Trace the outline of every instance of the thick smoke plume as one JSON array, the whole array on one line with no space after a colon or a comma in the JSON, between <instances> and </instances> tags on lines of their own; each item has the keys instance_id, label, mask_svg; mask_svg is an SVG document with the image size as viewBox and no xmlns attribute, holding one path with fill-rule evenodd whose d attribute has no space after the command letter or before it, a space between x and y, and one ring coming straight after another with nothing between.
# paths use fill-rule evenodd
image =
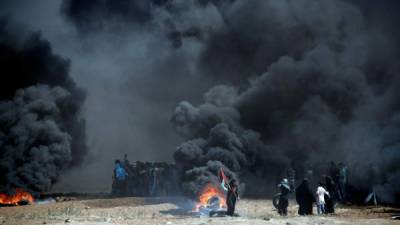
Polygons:
<instances>
[{"instance_id":1,"label":"thick smoke plume","mask_svg":"<svg viewBox=\"0 0 400 225\"><path fill-rule=\"evenodd\" d=\"M371 25L357 6L345 1L260 1L236 1L224 10L224 26L209 35L201 63L201 69L230 85L218 86L210 90L205 96L205 103L197 107L182 101L171 120L177 131L189 140L180 146L175 154L176 162L189 169L184 176L191 174L192 168L213 171L207 162L218 161L237 174L257 174L259 179L268 179L275 185L275 177L279 177L281 172L292 166L302 175L307 168L331 161L342 161L348 163L351 173L351 183L360 188L369 188L373 185L382 201L394 203L400 189L399 162L400 127L399 120L399 82L398 43L387 33ZM202 176L193 177L192 182L197 182L198 186L190 185L188 192L195 192L204 182ZM208 179L215 179L215 172ZM371 181L371 173L376 174Z\"/></svg>"},{"instance_id":2,"label":"thick smoke plume","mask_svg":"<svg viewBox=\"0 0 400 225\"><path fill-rule=\"evenodd\" d=\"M374 187L383 201L393 202L399 186L399 167L395 164L398 160L399 126L399 54L397 23L393 17L384 13L384 8L398 8L396 1L386 1L382 4L355 0L190 0L146 1L142 0L116 1L102 0L92 1L64 0L61 12L77 29L79 33L90 37L112 33L123 36L132 31L135 37L151 40L145 56L151 69L138 69L139 73L147 74L140 80L134 79L128 86L135 91L131 96L142 96L148 104L162 105L168 108L173 101L187 100L179 104L171 120L175 129L186 141L178 147L174 157L183 170L183 186L186 193L194 194L207 182L216 182L216 167L222 166L230 177L236 176L244 181L256 179L258 189L264 185L273 185L285 169L294 166L299 177L310 167L315 168L330 161L344 161L349 165L352 183L361 188ZM206 86L209 90L204 96L204 103L200 104L196 94L204 91ZM158 86L144 91L140 86L151 87Z\"/></svg>"},{"instance_id":3,"label":"thick smoke plume","mask_svg":"<svg viewBox=\"0 0 400 225\"><path fill-rule=\"evenodd\" d=\"M0 63L2 72L0 88L0 171L2 175L0 179L1 191L8 191L18 187L37 193L48 190L63 170L82 162L87 150L85 142L85 125L84 120L80 118L80 109L85 97L84 92L78 88L68 75L69 61L54 54L48 42L42 39L39 33L31 33L21 30L14 24L2 19L0 23Z\"/></svg>"}]
</instances>

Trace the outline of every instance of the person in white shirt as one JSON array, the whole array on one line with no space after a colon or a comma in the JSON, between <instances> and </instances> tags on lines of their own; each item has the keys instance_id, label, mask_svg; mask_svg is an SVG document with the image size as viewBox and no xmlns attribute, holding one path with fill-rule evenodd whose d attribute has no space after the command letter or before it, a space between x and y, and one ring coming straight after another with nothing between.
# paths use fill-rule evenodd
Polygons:
<instances>
[{"instance_id":1,"label":"person in white shirt","mask_svg":"<svg viewBox=\"0 0 400 225\"><path fill-rule=\"evenodd\" d=\"M317 195L317 210L318 214L324 214L325 212L325 194L329 196L329 192L323 187L322 183L319 183L316 193Z\"/></svg>"}]
</instances>

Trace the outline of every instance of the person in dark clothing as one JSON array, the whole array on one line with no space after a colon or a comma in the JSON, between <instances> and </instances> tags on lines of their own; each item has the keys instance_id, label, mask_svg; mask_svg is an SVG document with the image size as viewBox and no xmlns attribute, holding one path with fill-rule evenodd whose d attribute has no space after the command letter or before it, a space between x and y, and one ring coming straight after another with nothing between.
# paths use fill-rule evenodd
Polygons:
<instances>
[{"instance_id":1,"label":"person in dark clothing","mask_svg":"<svg viewBox=\"0 0 400 225\"><path fill-rule=\"evenodd\" d=\"M338 167L335 162L331 161L330 164L329 172L329 176L332 178L335 183L337 183L339 178L339 173L340 171Z\"/></svg>"},{"instance_id":2,"label":"person in dark clothing","mask_svg":"<svg viewBox=\"0 0 400 225\"><path fill-rule=\"evenodd\" d=\"M330 192L331 195L335 195L338 200L341 200L342 198L342 196L340 192L339 191L339 186L338 188L339 183L340 173L340 168L334 162L330 162L329 174L328 175L332 180L334 184L336 187L334 189L335 192Z\"/></svg>"},{"instance_id":3,"label":"person in dark clothing","mask_svg":"<svg viewBox=\"0 0 400 225\"><path fill-rule=\"evenodd\" d=\"M290 191L290 185L287 179L283 179L283 180L278 186L280 189L280 194L278 208L278 213L282 216L286 216L287 214L287 208L289 204L288 198Z\"/></svg>"},{"instance_id":4,"label":"person in dark clothing","mask_svg":"<svg viewBox=\"0 0 400 225\"><path fill-rule=\"evenodd\" d=\"M231 180L233 181L230 181L228 190L226 199L227 211L227 215L232 216L234 216L234 214L236 202L238 198L238 189L237 184L235 180Z\"/></svg>"},{"instance_id":5,"label":"person in dark clothing","mask_svg":"<svg viewBox=\"0 0 400 225\"><path fill-rule=\"evenodd\" d=\"M315 198L309 186L309 184L308 179L305 178L301 184L296 188L296 200L299 205L298 215L312 215L313 202L314 203L315 202Z\"/></svg>"},{"instance_id":6,"label":"person in dark clothing","mask_svg":"<svg viewBox=\"0 0 400 225\"><path fill-rule=\"evenodd\" d=\"M336 202L336 198L334 193L336 193L336 186L333 180L330 176L326 176L325 178L326 190L330 193L332 194L328 195L325 195L325 200L326 208L325 213L335 213L335 209L334 209Z\"/></svg>"}]
</instances>

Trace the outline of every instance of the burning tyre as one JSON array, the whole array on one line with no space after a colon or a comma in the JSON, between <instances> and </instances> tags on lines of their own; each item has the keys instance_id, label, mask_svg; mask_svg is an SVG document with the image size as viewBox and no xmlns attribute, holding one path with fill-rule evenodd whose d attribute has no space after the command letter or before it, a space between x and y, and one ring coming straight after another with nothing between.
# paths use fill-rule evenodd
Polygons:
<instances>
[{"instance_id":1,"label":"burning tyre","mask_svg":"<svg viewBox=\"0 0 400 225\"><path fill-rule=\"evenodd\" d=\"M0 193L0 205L3 206L14 206L21 205L34 204L34 198L30 193L23 190L19 188L16 188L14 193L10 195L8 195L4 193Z\"/></svg>"},{"instance_id":2,"label":"burning tyre","mask_svg":"<svg viewBox=\"0 0 400 225\"><path fill-rule=\"evenodd\" d=\"M226 208L226 199L223 191L217 187L211 184L207 184L198 195L198 201L195 206L193 210L193 212L202 212L208 213L211 211L218 211L223 209Z\"/></svg>"}]
</instances>

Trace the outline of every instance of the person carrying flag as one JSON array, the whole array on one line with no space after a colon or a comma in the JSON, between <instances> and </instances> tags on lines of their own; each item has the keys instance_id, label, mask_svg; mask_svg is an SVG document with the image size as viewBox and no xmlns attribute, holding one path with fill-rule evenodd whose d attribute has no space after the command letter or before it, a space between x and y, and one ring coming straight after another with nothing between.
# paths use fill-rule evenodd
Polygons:
<instances>
[{"instance_id":1,"label":"person carrying flag","mask_svg":"<svg viewBox=\"0 0 400 225\"><path fill-rule=\"evenodd\" d=\"M222 168L221 168L219 172L219 177L221 181L221 185L224 190L227 191L226 201L227 209L227 213L225 213L229 216L234 216L236 202L239 198L238 193L238 185L235 179L232 179L229 183L227 182L228 180L223 171Z\"/></svg>"}]
</instances>

